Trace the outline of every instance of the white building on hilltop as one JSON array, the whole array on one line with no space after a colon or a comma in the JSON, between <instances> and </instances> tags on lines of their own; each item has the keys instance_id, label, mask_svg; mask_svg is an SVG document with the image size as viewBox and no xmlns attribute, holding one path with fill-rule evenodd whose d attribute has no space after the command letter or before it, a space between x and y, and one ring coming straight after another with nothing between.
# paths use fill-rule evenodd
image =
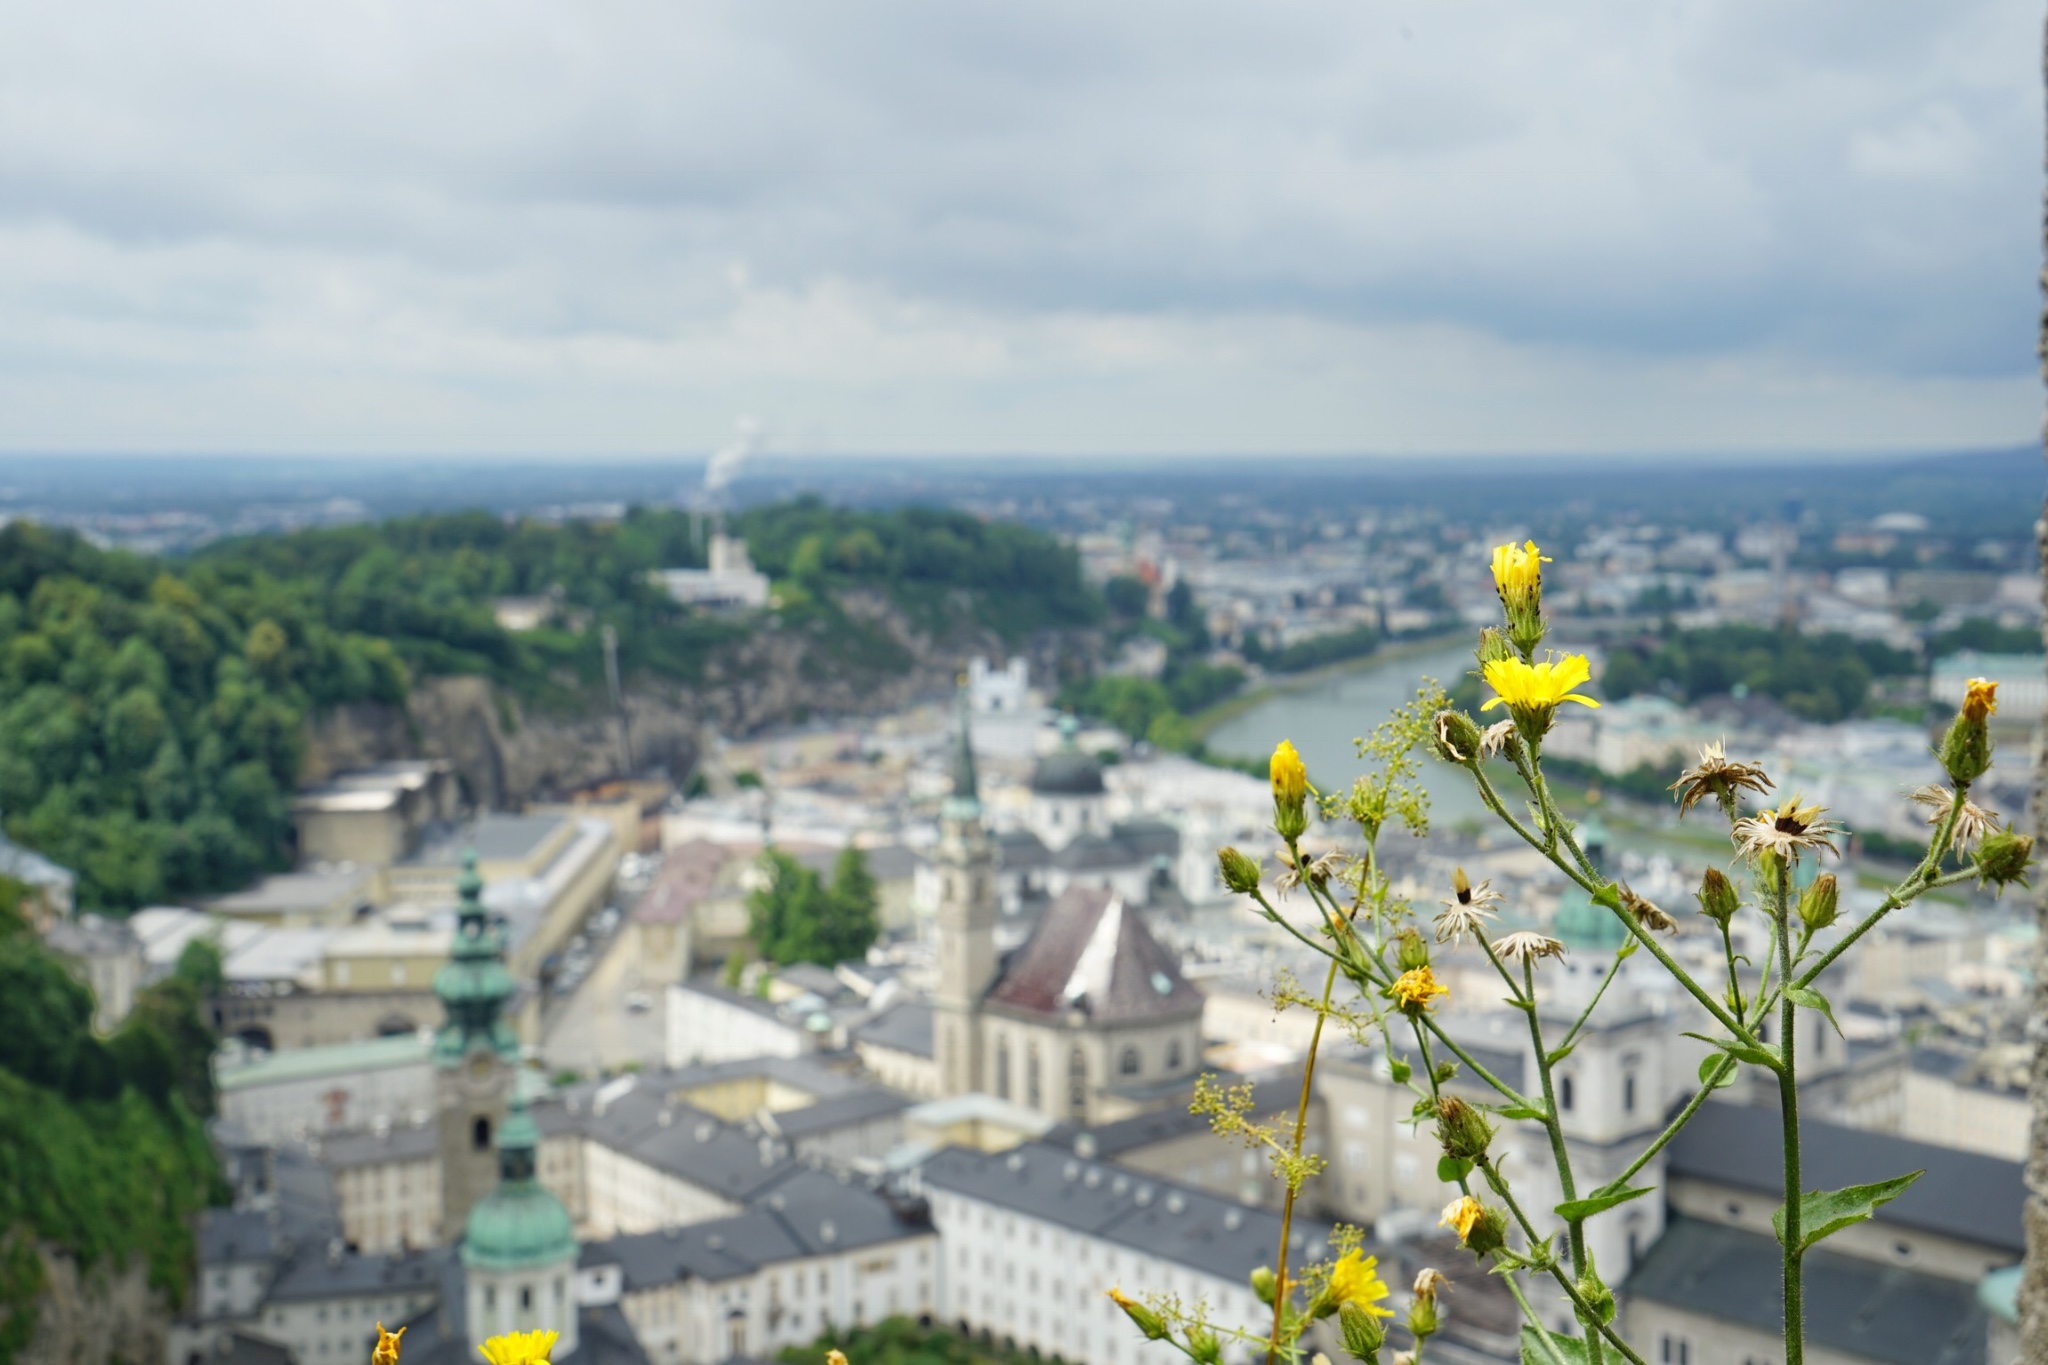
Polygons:
<instances>
[{"instance_id":1,"label":"white building on hilltop","mask_svg":"<svg viewBox=\"0 0 2048 1365\"><path fill-rule=\"evenodd\" d=\"M678 602L688 605L758 609L769 605L770 581L752 565L744 541L717 531L711 537L705 569L668 569L651 571L652 580Z\"/></svg>"}]
</instances>

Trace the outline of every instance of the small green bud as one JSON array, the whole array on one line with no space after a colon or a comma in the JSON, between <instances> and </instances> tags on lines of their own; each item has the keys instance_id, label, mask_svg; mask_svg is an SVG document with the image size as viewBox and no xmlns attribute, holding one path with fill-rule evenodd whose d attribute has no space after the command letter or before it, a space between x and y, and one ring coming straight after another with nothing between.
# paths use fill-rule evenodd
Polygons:
<instances>
[{"instance_id":1,"label":"small green bud","mask_svg":"<svg viewBox=\"0 0 2048 1365\"><path fill-rule=\"evenodd\" d=\"M1835 922L1838 917L1839 890L1836 875L1830 873L1820 875L1799 897L1797 909L1801 921L1812 931L1824 929Z\"/></svg>"},{"instance_id":2,"label":"small green bud","mask_svg":"<svg viewBox=\"0 0 2048 1365\"><path fill-rule=\"evenodd\" d=\"M1481 632L1479 644L1475 652L1475 657L1482 670L1487 663L1507 660L1518 657L1515 648L1499 629L1487 626Z\"/></svg>"},{"instance_id":3,"label":"small green bud","mask_svg":"<svg viewBox=\"0 0 2048 1365\"><path fill-rule=\"evenodd\" d=\"M1277 1286L1277 1278L1272 1268L1267 1266L1261 1266L1253 1271L1250 1277L1250 1285L1256 1297L1263 1303L1269 1306L1273 1304Z\"/></svg>"},{"instance_id":4,"label":"small green bud","mask_svg":"<svg viewBox=\"0 0 2048 1365\"><path fill-rule=\"evenodd\" d=\"M1218 854L1221 877L1227 888L1236 893L1249 894L1260 886L1261 872L1258 862L1233 847L1223 847Z\"/></svg>"},{"instance_id":5,"label":"small green bud","mask_svg":"<svg viewBox=\"0 0 2048 1365\"><path fill-rule=\"evenodd\" d=\"M1577 1287L1581 1296L1598 1315L1603 1323L1612 1322L1616 1309L1616 1302L1612 1291L1589 1266L1588 1272L1578 1280Z\"/></svg>"},{"instance_id":6,"label":"small green bud","mask_svg":"<svg viewBox=\"0 0 2048 1365\"><path fill-rule=\"evenodd\" d=\"M1143 1304L1126 1296L1119 1289L1113 1288L1107 1293L1149 1340L1163 1340L1169 1335L1168 1328L1158 1314Z\"/></svg>"},{"instance_id":7,"label":"small green bud","mask_svg":"<svg viewBox=\"0 0 2048 1365\"><path fill-rule=\"evenodd\" d=\"M1458 1160L1471 1161L1483 1155L1487 1150L1495 1130L1478 1110L1455 1096L1443 1095L1436 1102L1436 1135L1446 1155Z\"/></svg>"},{"instance_id":8,"label":"small green bud","mask_svg":"<svg viewBox=\"0 0 2048 1365\"><path fill-rule=\"evenodd\" d=\"M2000 889L2013 881L2028 887L2027 874L2034 845L2033 839L2009 829L1995 831L1985 836L1976 854L1975 863L1981 883L1996 886Z\"/></svg>"},{"instance_id":9,"label":"small green bud","mask_svg":"<svg viewBox=\"0 0 2048 1365\"><path fill-rule=\"evenodd\" d=\"M1217 1365L1221 1356L1220 1344L1214 1335L1199 1325L1190 1325L1185 1332L1189 1355L1201 1365Z\"/></svg>"},{"instance_id":10,"label":"small green bud","mask_svg":"<svg viewBox=\"0 0 2048 1365\"><path fill-rule=\"evenodd\" d=\"M1446 1084L1456 1076L1458 1068L1457 1063L1449 1060L1437 1062L1433 1069L1433 1075L1438 1085Z\"/></svg>"},{"instance_id":11,"label":"small green bud","mask_svg":"<svg viewBox=\"0 0 2048 1365\"><path fill-rule=\"evenodd\" d=\"M1701 913L1725 928L1741 905L1739 895L1731 882L1719 869L1709 866L1704 874L1697 896Z\"/></svg>"},{"instance_id":12,"label":"small green bud","mask_svg":"<svg viewBox=\"0 0 2048 1365\"><path fill-rule=\"evenodd\" d=\"M1409 927L1402 930L1397 937L1397 962L1404 973L1428 966L1430 962L1428 941L1416 929Z\"/></svg>"},{"instance_id":13,"label":"small green bud","mask_svg":"<svg viewBox=\"0 0 2048 1365\"><path fill-rule=\"evenodd\" d=\"M1377 1316L1356 1303L1346 1302L1338 1314L1344 1350L1355 1360L1367 1365L1376 1365L1379 1351L1385 1339L1384 1327Z\"/></svg>"},{"instance_id":14,"label":"small green bud","mask_svg":"<svg viewBox=\"0 0 2048 1365\"><path fill-rule=\"evenodd\" d=\"M1464 1241L1465 1246L1477 1256L1481 1257L1507 1244L1508 1222L1506 1213L1499 1209L1487 1207Z\"/></svg>"},{"instance_id":15,"label":"small green bud","mask_svg":"<svg viewBox=\"0 0 2048 1365\"><path fill-rule=\"evenodd\" d=\"M1414 1284L1414 1295L1410 1308L1408 1322L1410 1332L1419 1342L1434 1334L1441 1325L1437 1302L1438 1293L1446 1282L1444 1275L1432 1268L1426 1268L1419 1272Z\"/></svg>"},{"instance_id":16,"label":"small green bud","mask_svg":"<svg viewBox=\"0 0 2048 1365\"><path fill-rule=\"evenodd\" d=\"M1432 749L1442 761L1468 766L1477 761L1481 751L1482 737L1480 728L1465 712L1447 707L1436 714L1432 731Z\"/></svg>"},{"instance_id":17,"label":"small green bud","mask_svg":"<svg viewBox=\"0 0 2048 1365\"><path fill-rule=\"evenodd\" d=\"M1992 748L1988 732L1988 716L1996 710L1996 684L1982 679L1970 679L1966 685L1965 699L1938 751L1941 762L1951 778L1958 784L1968 783L1981 776L1990 767Z\"/></svg>"}]
</instances>

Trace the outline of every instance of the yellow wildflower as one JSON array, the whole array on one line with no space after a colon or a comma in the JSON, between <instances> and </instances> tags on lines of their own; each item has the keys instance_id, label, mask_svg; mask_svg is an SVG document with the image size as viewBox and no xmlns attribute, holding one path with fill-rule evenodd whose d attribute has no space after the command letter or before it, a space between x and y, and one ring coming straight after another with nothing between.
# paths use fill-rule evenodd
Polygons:
<instances>
[{"instance_id":1,"label":"yellow wildflower","mask_svg":"<svg viewBox=\"0 0 2048 1365\"><path fill-rule=\"evenodd\" d=\"M1510 612L1525 604L1532 607L1540 603L1541 583L1541 563L1553 562L1548 556L1542 556L1533 541L1527 541L1522 548L1506 542L1493 550L1492 571L1498 594Z\"/></svg>"},{"instance_id":2,"label":"yellow wildflower","mask_svg":"<svg viewBox=\"0 0 2048 1365\"><path fill-rule=\"evenodd\" d=\"M825 1365L848 1365L848 1361L844 1353L835 1348L827 1351Z\"/></svg>"},{"instance_id":3,"label":"yellow wildflower","mask_svg":"<svg viewBox=\"0 0 2048 1365\"><path fill-rule=\"evenodd\" d=\"M1454 1201L1444 1209L1439 1225L1450 1228L1456 1232L1462 1242L1468 1239L1474 1226L1478 1224L1485 1212L1484 1207L1476 1198L1466 1195Z\"/></svg>"},{"instance_id":4,"label":"yellow wildflower","mask_svg":"<svg viewBox=\"0 0 2048 1365\"><path fill-rule=\"evenodd\" d=\"M399 1365L400 1340L407 1329L402 1326L397 1333L386 1332L380 1320L376 1325L378 1337L371 1359L371 1365Z\"/></svg>"},{"instance_id":5,"label":"yellow wildflower","mask_svg":"<svg viewBox=\"0 0 2048 1365\"><path fill-rule=\"evenodd\" d=\"M552 1349L559 1335L556 1331L536 1331L516 1332L491 1337L478 1348L490 1365L549 1365Z\"/></svg>"},{"instance_id":6,"label":"yellow wildflower","mask_svg":"<svg viewBox=\"0 0 2048 1365\"><path fill-rule=\"evenodd\" d=\"M1307 777L1305 766L1296 748L1287 740L1282 740L1273 751L1269 766L1270 776L1275 802L1283 806L1298 806L1306 799Z\"/></svg>"},{"instance_id":7,"label":"yellow wildflower","mask_svg":"<svg viewBox=\"0 0 2048 1365\"><path fill-rule=\"evenodd\" d=\"M1327 1288L1328 1297L1337 1305L1352 1304L1377 1316L1392 1317L1392 1310L1379 1307L1379 1301L1388 1297L1389 1289L1377 1274L1375 1257L1365 1256L1361 1251L1354 1249L1338 1260L1331 1268Z\"/></svg>"},{"instance_id":8,"label":"yellow wildflower","mask_svg":"<svg viewBox=\"0 0 2048 1365\"><path fill-rule=\"evenodd\" d=\"M1551 711L1564 700L1596 708L1601 704L1592 698L1578 694L1573 689L1590 680L1590 667L1584 655L1572 655L1532 665L1517 659L1489 661L1483 668L1484 679L1498 694L1481 705L1482 712L1504 704L1514 713L1540 714L1546 722Z\"/></svg>"},{"instance_id":9,"label":"yellow wildflower","mask_svg":"<svg viewBox=\"0 0 2048 1365\"><path fill-rule=\"evenodd\" d=\"M1996 691L1999 684L1995 681L1979 678L1972 678L1967 681L1962 711L1965 716L1974 721L1981 721L1997 710Z\"/></svg>"},{"instance_id":10,"label":"yellow wildflower","mask_svg":"<svg viewBox=\"0 0 2048 1365\"><path fill-rule=\"evenodd\" d=\"M1437 982L1430 967L1425 965L1405 972L1393 984L1390 995L1400 1009L1412 1013L1427 1010L1434 999L1449 994L1448 988Z\"/></svg>"},{"instance_id":11,"label":"yellow wildflower","mask_svg":"<svg viewBox=\"0 0 2048 1365\"><path fill-rule=\"evenodd\" d=\"M1276 747L1270 760L1269 769L1275 805L1277 832L1290 841L1297 839L1307 829L1304 808L1308 787L1306 768L1291 741L1283 740Z\"/></svg>"}]
</instances>

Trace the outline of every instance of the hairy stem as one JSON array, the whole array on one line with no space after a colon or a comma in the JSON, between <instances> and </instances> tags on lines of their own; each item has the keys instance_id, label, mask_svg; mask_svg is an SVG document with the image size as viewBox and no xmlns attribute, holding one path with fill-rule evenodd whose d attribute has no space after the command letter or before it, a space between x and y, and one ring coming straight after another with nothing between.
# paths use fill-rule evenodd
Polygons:
<instances>
[{"instance_id":1,"label":"hairy stem","mask_svg":"<svg viewBox=\"0 0 2048 1365\"><path fill-rule=\"evenodd\" d=\"M1596 1322L1600 1334L1634 1365L1646 1365L1642 1358L1607 1324L1598 1321L1599 1314L1584 1298L1577 1286L1553 1257L1548 1263L1548 1270L1580 1315L1582 1322ZM1489 1186L1504 1202L1532 1248L1542 1240L1528 1216L1515 1199L1505 1179L1490 1162L1481 1167L1486 1173Z\"/></svg>"},{"instance_id":2,"label":"hairy stem","mask_svg":"<svg viewBox=\"0 0 2048 1365\"><path fill-rule=\"evenodd\" d=\"M1526 1012L1545 1106L1544 1127L1549 1138L1563 1202L1575 1201L1577 1196L1570 1158L1562 1131L1561 1116L1554 1090L1553 1069L1545 1048L1538 1011L1532 1007ZM1583 1277L1586 1271L1584 1218L1567 1220L1567 1230L1574 1278ZM1597 1339L1600 1324L1596 1314L1580 1313L1587 1333L1589 1354L1596 1365L1600 1357ZM1533 1002L1535 995L1533 980L1533 962L1525 957L1523 962L1525 995Z\"/></svg>"},{"instance_id":3,"label":"hairy stem","mask_svg":"<svg viewBox=\"0 0 2048 1365\"><path fill-rule=\"evenodd\" d=\"M1276 1258L1277 1262L1273 1334L1267 1356L1267 1365L1275 1365L1280 1346L1285 1308L1289 1298L1287 1278L1292 1216L1297 1199L1300 1182L1298 1176L1289 1179L1283 1203L1282 1220ZM1305 1061L1301 1092L1291 1146L1292 1155L1298 1159L1305 1139L1306 1121L1311 1100L1312 1080L1323 1026L1328 1015L1332 992L1338 972L1338 964L1333 960L1329 969Z\"/></svg>"},{"instance_id":4,"label":"hairy stem","mask_svg":"<svg viewBox=\"0 0 2048 1365\"><path fill-rule=\"evenodd\" d=\"M1783 1178L1785 1197L1783 1216L1783 1300L1786 1365L1803 1365L1803 1255L1800 1244L1801 1159L1797 1101L1795 1028L1795 1005L1788 989L1780 997L1780 1047L1783 1065L1778 1073L1783 1131ZM1789 921L1790 858L1779 858L1774 900L1778 931L1778 953L1782 980L1790 981L1792 971Z\"/></svg>"}]
</instances>

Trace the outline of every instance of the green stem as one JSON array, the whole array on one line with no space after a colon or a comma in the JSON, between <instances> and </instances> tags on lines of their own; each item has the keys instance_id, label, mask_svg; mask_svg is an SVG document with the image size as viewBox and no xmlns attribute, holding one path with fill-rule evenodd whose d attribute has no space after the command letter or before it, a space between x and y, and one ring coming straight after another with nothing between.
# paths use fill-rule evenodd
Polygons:
<instances>
[{"instance_id":1,"label":"green stem","mask_svg":"<svg viewBox=\"0 0 2048 1365\"><path fill-rule=\"evenodd\" d=\"M1615 909L1615 916L1638 943L1649 950L1670 975L1718 1021L1742 1042L1754 1046L1758 1042L1727 1010L1708 993L1629 914ZM1482 773L1475 769L1483 801L1527 842L1542 852L1562 871L1590 895L1596 896L1607 887L1557 857L1554 849L1532 835L1510 815ZM1559 836L1577 861L1584 862L1584 856L1569 833L1559 829Z\"/></svg>"},{"instance_id":2,"label":"green stem","mask_svg":"<svg viewBox=\"0 0 2048 1365\"><path fill-rule=\"evenodd\" d=\"M1647 1364L1607 1323L1597 1323L1599 1316L1554 1258L1549 1258L1547 1268L1580 1315L1582 1322L1596 1322L1599 1334L1607 1339L1633 1365ZM1514 1198L1506 1181L1491 1164L1481 1166L1486 1173L1489 1186L1504 1202L1532 1248L1542 1240L1525 1212Z\"/></svg>"},{"instance_id":3,"label":"green stem","mask_svg":"<svg viewBox=\"0 0 2048 1365\"><path fill-rule=\"evenodd\" d=\"M1545 1106L1544 1126L1549 1138L1563 1201L1569 1203L1577 1198L1570 1158L1562 1130L1560 1110L1555 1097L1552 1066L1545 1048L1538 1011L1532 1007L1526 1012ZM1573 1278L1583 1278L1586 1272L1584 1218L1566 1220ZM1589 1357L1597 1365L1600 1359L1598 1315L1587 1311L1580 1316L1587 1333ZM1534 1001L1533 961L1525 957L1523 963L1525 995Z\"/></svg>"},{"instance_id":4,"label":"green stem","mask_svg":"<svg viewBox=\"0 0 2048 1365\"><path fill-rule=\"evenodd\" d=\"M1724 952L1727 965L1730 996L1730 1004L1738 1018L1745 1017L1746 1009L1742 997L1735 957L1733 951L1729 920L1723 920L1720 926L1724 944Z\"/></svg>"},{"instance_id":5,"label":"green stem","mask_svg":"<svg viewBox=\"0 0 2048 1365\"><path fill-rule=\"evenodd\" d=\"M1601 982L1565 1037L1554 1050L1560 1051L1572 1044L1609 986L1615 978L1622 964L1627 959L1625 954L1617 953Z\"/></svg>"},{"instance_id":6,"label":"green stem","mask_svg":"<svg viewBox=\"0 0 2048 1365\"><path fill-rule=\"evenodd\" d=\"M1289 1241L1291 1234L1291 1220L1299 1189L1299 1179L1290 1174L1283 1204L1282 1223L1276 1255L1277 1262L1273 1335L1267 1356L1267 1365L1275 1365L1283 1328L1284 1309L1289 1299L1287 1276ZM1337 974L1337 964L1333 961L1326 975L1326 982L1305 1062L1301 1093L1291 1150L1294 1157L1299 1159L1305 1136L1306 1120L1312 1096L1312 1080L1323 1025L1328 1015L1331 996Z\"/></svg>"},{"instance_id":7,"label":"green stem","mask_svg":"<svg viewBox=\"0 0 2048 1365\"><path fill-rule=\"evenodd\" d=\"M1569 1365L1552 1339L1550 1331L1543 1323L1512 1273L1500 1276L1533 1328L1546 1358L1554 1365Z\"/></svg>"},{"instance_id":8,"label":"green stem","mask_svg":"<svg viewBox=\"0 0 2048 1365\"><path fill-rule=\"evenodd\" d=\"M1783 1260L1783 1300L1786 1365L1803 1365L1803 1266L1801 1245L1801 1155L1797 1104L1795 1006L1788 989L1780 1000L1780 1047L1783 1064L1779 1077L1783 1140L1783 1178L1785 1201L1782 1218ZM1791 980L1791 953L1788 917L1790 858L1779 858L1775 892L1781 980Z\"/></svg>"},{"instance_id":9,"label":"green stem","mask_svg":"<svg viewBox=\"0 0 2048 1365\"><path fill-rule=\"evenodd\" d=\"M1624 1185L1645 1167L1677 1134L1707 1100L1718 1086L1719 1079L1737 1064L1735 1060L1724 1053L1717 1060L1716 1067L1699 1090L1659 1135L1612 1184Z\"/></svg>"}]
</instances>

